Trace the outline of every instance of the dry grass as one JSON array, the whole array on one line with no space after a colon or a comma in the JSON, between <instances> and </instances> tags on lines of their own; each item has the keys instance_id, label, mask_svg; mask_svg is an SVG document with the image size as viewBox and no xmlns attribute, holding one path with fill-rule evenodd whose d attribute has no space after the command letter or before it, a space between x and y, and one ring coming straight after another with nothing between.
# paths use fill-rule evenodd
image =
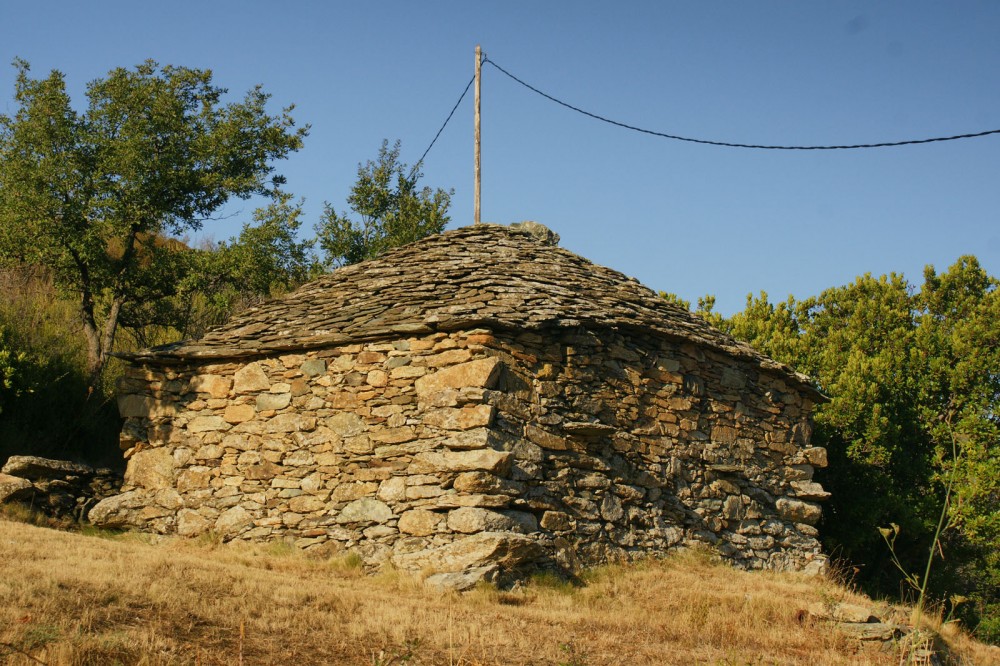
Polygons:
<instances>
[{"instance_id":1,"label":"dry grass","mask_svg":"<svg viewBox=\"0 0 1000 666\"><path fill-rule=\"evenodd\" d=\"M825 624L798 620L796 611L814 602L865 601L831 582L797 576L735 571L696 554L639 565L604 568L593 573L585 586L575 588L542 578L514 593L484 587L464 595L430 591L407 576L390 572L372 578L361 575L356 559L319 560L283 546L221 546L211 541L163 540L154 546L142 535L103 537L60 532L0 518L0 659L16 665L206 664L432 664L477 665L508 664L811 664L898 664L899 654L863 648ZM956 657L967 663L987 663L988 650L951 631Z\"/></svg>"}]
</instances>

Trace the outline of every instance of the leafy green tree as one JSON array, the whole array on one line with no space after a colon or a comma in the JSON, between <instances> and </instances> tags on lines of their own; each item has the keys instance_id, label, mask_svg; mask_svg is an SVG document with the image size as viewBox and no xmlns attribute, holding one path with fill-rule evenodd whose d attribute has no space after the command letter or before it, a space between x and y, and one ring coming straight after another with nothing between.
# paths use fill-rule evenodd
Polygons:
<instances>
[{"instance_id":1,"label":"leafy green tree","mask_svg":"<svg viewBox=\"0 0 1000 666\"><path fill-rule=\"evenodd\" d=\"M900 526L895 552L908 571L923 573L929 553L938 560L929 588L941 597L957 593L971 597L983 637L1000 640L1000 561L995 546L1000 534L1000 291L974 257L963 257L941 276L928 266L919 292L900 275L858 277L852 284L826 290L816 298L772 304L765 294L748 298L746 309L723 323L725 328L769 355L813 376L831 400L817 409L814 442L829 450L830 466L817 475L833 494L820 529L828 552L845 557L860 568L860 578L871 590L885 593L898 590L898 579L877 529L894 523ZM940 543L931 543L942 507L947 509L947 528ZM945 507L945 480L956 470L953 494Z\"/></svg>"},{"instance_id":2,"label":"leafy green tree","mask_svg":"<svg viewBox=\"0 0 1000 666\"><path fill-rule=\"evenodd\" d=\"M46 79L31 79L27 62L16 60L15 110L13 116L0 116L0 259L48 266L62 290L76 294L86 342L90 383L94 386L113 348L116 333L123 318L137 321L144 305L175 295L178 274L191 258L164 241L165 237L196 230L232 197L247 198L254 194L271 195L283 179L273 173L273 162L300 148L309 128L295 129L290 106L274 116L266 111L269 96L256 86L240 101L222 103L226 90L213 85L211 71L144 63L131 70L120 68L87 85L88 108L78 112L71 105L62 73L54 70Z\"/></svg>"},{"instance_id":3,"label":"leafy green tree","mask_svg":"<svg viewBox=\"0 0 1000 666\"><path fill-rule=\"evenodd\" d=\"M171 324L183 337L196 337L204 333L208 327L222 323L238 310L267 298L293 289L321 271L319 263L312 251L315 240L300 241L297 236L302 224L302 200L292 202L292 195L278 190L273 201L253 213L254 224L245 223L239 236L227 242L193 251L192 259L194 266L180 286L178 297L169 302L173 308Z\"/></svg>"},{"instance_id":4,"label":"leafy green tree","mask_svg":"<svg viewBox=\"0 0 1000 666\"><path fill-rule=\"evenodd\" d=\"M417 167L409 168L399 160L400 146L399 140L390 148L387 140L383 140L377 160L358 165L358 178L346 201L358 219L340 214L328 203L316 229L319 244L324 252L326 265L332 267L355 263L377 257L389 249L441 232L450 219L447 214L453 192L425 187L418 190L417 183L422 174Z\"/></svg>"}]
</instances>

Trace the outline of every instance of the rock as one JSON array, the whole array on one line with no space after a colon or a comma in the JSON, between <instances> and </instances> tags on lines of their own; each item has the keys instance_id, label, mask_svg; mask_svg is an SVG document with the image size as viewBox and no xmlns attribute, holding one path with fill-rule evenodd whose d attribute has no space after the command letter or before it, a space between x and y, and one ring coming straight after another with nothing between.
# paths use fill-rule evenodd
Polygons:
<instances>
[{"instance_id":1,"label":"rock","mask_svg":"<svg viewBox=\"0 0 1000 666\"><path fill-rule=\"evenodd\" d=\"M448 528L452 531L464 533L487 532L526 532L535 530L525 529L525 524L508 515L487 509L474 507L463 507L451 511L448 515L447 522Z\"/></svg>"},{"instance_id":2,"label":"rock","mask_svg":"<svg viewBox=\"0 0 1000 666\"><path fill-rule=\"evenodd\" d=\"M359 435L366 430L366 425L363 419L355 413L349 412L339 412L326 419L326 424L333 432L342 437L347 437Z\"/></svg>"},{"instance_id":3,"label":"rock","mask_svg":"<svg viewBox=\"0 0 1000 666\"><path fill-rule=\"evenodd\" d=\"M248 421L254 418L256 411L253 405L246 404L232 405L227 406L222 417L227 423L236 424Z\"/></svg>"},{"instance_id":4,"label":"rock","mask_svg":"<svg viewBox=\"0 0 1000 666\"><path fill-rule=\"evenodd\" d=\"M326 362L322 359L311 359L304 362L300 367L300 371L307 377L312 377L324 374L326 371Z\"/></svg>"},{"instance_id":5,"label":"rock","mask_svg":"<svg viewBox=\"0 0 1000 666\"><path fill-rule=\"evenodd\" d=\"M441 369L431 374L425 375L417 379L415 385L418 397L423 402L444 389L472 387L490 388L498 375L501 363L499 359L494 356L470 361Z\"/></svg>"},{"instance_id":6,"label":"rock","mask_svg":"<svg viewBox=\"0 0 1000 666\"><path fill-rule=\"evenodd\" d=\"M803 450L802 453L808 462L815 467L826 467L828 463L827 450L822 447L810 447Z\"/></svg>"},{"instance_id":7,"label":"rock","mask_svg":"<svg viewBox=\"0 0 1000 666\"><path fill-rule=\"evenodd\" d=\"M4 473L0 473L0 503L17 501L23 499L29 499L34 494L34 487L32 483L26 479Z\"/></svg>"},{"instance_id":8,"label":"rock","mask_svg":"<svg viewBox=\"0 0 1000 666\"><path fill-rule=\"evenodd\" d=\"M439 471L461 472L481 470L504 476L509 473L513 460L513 454L506 452L497 451L490 449L481 450L419 453L414 459L410 466L410 471L414 473L421 473Z\"/></svg>"},{"instance_id":9,"label":"rock","mask_svg":"<svg viewBox=\"0 0 1000 666\"><path fill-rule=\"evenodd\" d=\"M798 523L804 523L810 525L814 525L820 518L822 513L820 506L807 502L785 498L781 498L776 501L775 505L779 514L783 519Z\"/></svg>"},{"instance_id":10,"label":"rock","mask_svg":"<svg viewBox=\"0 0 1000 666\"><path fill-rule=\"evenodd\" d=\"M814 500L821 501L829 498L831 494L823 489L820 484L812 481L791 481L790 484L797 498L805 500Z\"/></svg>"},{"instance_id":11,"label":"rock","mask_svg":"<svg viewBox=\"0 0 1000 666\"><path fill-rule=\"evenodd\" d=\"M241 506L237 505L223 512L215 522L214 530L223 537L231 537L235 536L253 524L253 516Z\"/></svg>"},{"instance_id":12,"label":"rock","mask_svg":"<svg viewBox=\"0 0 1000 666\"><path fill-rule=\"evenodd\" d=\"M11 456L0 470L0 473L32 480L47 479L63 479L69 476L83 476L88 477L93 475L95 471L92 467L85 465L68 461L50 459L32 456Z\"/></svg>"},{"instance_id":13,"label":"rock","mask_svg":"<svg viewBox=\"0 0 1000 666\"><path fill-rule=\"evenodd\" d=\"M256 411L282 410L290 405L292 396L290 392L288 393L262 393L257 396L256 403Z\"/></svg>"},{"instance_id":14,"label":"rock","mask_svg":"<svg viewBox=\"0 0 1000 666\"><path fill-rule=\"evenodd\" d=\"M216 375L207 374L193 376L189 383L189 391L195 393L206 393L213 398L227 398L232 384L230 379Z\"/></svg>"},{"instance_id":15,"label":"rock","mask_svg":"<svg viewBox=\"0 0 1000 666\"><path fill-rule=\"evenodd\" d=\"M420 509L415 509L403 513L400 517L398 527L400 532L416 536L427 536L434 533L441 522L444 518L442 514L431 511Z\"/></svg>"},{"instance_id":16,"label":"rock","mask_svg":"<svg viewBox=\"0 0 1000 666\"><path fill-rule=\"evenodd\" d=\"M148 503L148 496L140 491L130 491L101 500L91 509L88 515L88 520L95 525L107 528L120 528L139 524L138 514Z\"/></svg>"},{"instance_id":17,"label":"rock","mask_svg":"<svg viewBox=\"0 0 1000 666\"><path fill-rule=\"evenodd\" d=\"M573 523L571 518L567 513L556 511L545 511L540 522L541 527L550 531L566 531L572 529Z\"/></svg>"},{"instance_id":18,"label":"rock","mask_svg":"<svg viewBox=\"0 0 1000 666\"><path fill-rule=\"evenodd\" d=\"M201 415L194 418L188 423L187 427L188 431L194 433L212 431L222 431L229 430L232 426L223 417L216 415Z\"/></svg>"},{"instance_id":19,"label":"rock","mask_svg":"<svg viewBox=\"0 0 1000 666\"><path fill-rule=\"evenodd\" d=\"M264 391L270 389L270 382L265 372L259 363L253 362L245 366L236 372L233 387L233 391L237 393L248 393L258 391Z\"/></svg>"},{"instance_id":20,"label":"rock","mask_svg":"<svg viewBox=\"0 0 1000 666\"><path fill-rule=\"evenodd\" d=\"M467 430L488 426L492 421L495 409L490 405L471 405L460 408L443 408L425 413L423 417L424 424L447 430Z\"/></svg>"},{"instance_id":21,"label":"rock","mask_svg":"<svg viewBox=\"0 0 1000 666\"><path fill-rule=\"evenodd\" d=\"M813 603L807 608L807 612L815 618L840 622L859 623L872 623L882 621L872 611L869 607L856 604L844 603Z\"/></svg>"},{"instance_id":22,"label":"rock","mask_svg":"<svg viewBox=\"0 0 1000 666\"><path fill-rule=\"evenodd\" d=\"M554 246L559 244L560 236L544 225L535 221L528 220L510 224L509 227L514 230L523 232L529 235L537 241L544 244Z\"/></svg>"},{"instance_id":23,"label":"rock","mask_svg":"<svg viewBox=\"0 0 1000 666\"><path fill-rule=\"evenodd\" d=\"M173 487L175 478L175 461L169 450L165 448L159 448L144 449L134 454L129 460L125 475L125 485L152 490L163 488Z\"/></svg>"},{"instance_id":24,"label":"rock","mask_svg":"<svg viewBox=\"0 0 1000 666\"><path fill-rule=\"evenodd\" d=\"M178 512L177 519L177 531L180 536L193 537L207 532L212 524L209 520L194 510L188 509L182 509Z\"/></svg>"},{"instance_id":25,"label":"rock","mask_svg":"<svg viewBox=\"0 0 1000 666\"><path fill-rule=\"evenodd\" d=\"M496 581L500 572L499 566L494 565L485 565L487 566L476 567L453 573L438 573L427 577L424 582L426 586L440 590L466 591L474 587L481 582L492 583Z\"/></svg>"},{"instance_id":26,"label":"rock","mask_svg":"<svg viewBox=\"0 0 1000 666\"><path fill-rule=\"evenodd\" d=\"M393 518L393 513L389 506L382 501L369 497L363 497L347 504L336 517L338 523L357 523L366 522L383 523Z\"/></svg>"},{"instance_id":27,"label":"rock","mask_svg":"<svg viewBox=\"0 0 1000 666\"><path fill-rule=\"evenodd\" d=\"M527 536L506 532L483 532L458 539L444 546L419 551L412 553L395 553L392 557L392 562L401 569L412 571L431 571L447 573L454 573L481 567L494 566L505 572L525 566L543 555L542 547Z\"/></svg>"}]
</instances>

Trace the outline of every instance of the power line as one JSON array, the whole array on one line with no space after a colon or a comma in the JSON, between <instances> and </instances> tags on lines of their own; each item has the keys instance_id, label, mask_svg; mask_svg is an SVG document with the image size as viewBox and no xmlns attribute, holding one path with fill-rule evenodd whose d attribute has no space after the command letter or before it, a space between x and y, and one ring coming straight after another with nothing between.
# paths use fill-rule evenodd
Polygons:
<instances>
[{"instance_id":1,"label":"power line","mask_svg":"<svg viewBox=\"0 0 1000 666\"><path fill-rule=\"evenodd\" d=\"M474 75L468 83L444 122L421 157L413 168L414 170L418 169L450 120L461 103L475 79Z\"/></svg>"},{"instance_id":2,"label":"power line","mask_svg":"<svg viewBox=\"0 0 1000 666\"><path fill-rule=\"evenodd\" d=\"M491 65L505 75L528 89L557 104L581 114L618 127L658 137L686 142L736 148L775 150L841 150L878 148L931 143L981 137L994 134L1000 134L1000 129L951 136L891 142L845 145L815 145L809 146L765 145L738 143L692 138L664 133L638 127L604 117L574 106L546 93L515 76L484 55L484 62Z\"/></svg>"}]
</instances>

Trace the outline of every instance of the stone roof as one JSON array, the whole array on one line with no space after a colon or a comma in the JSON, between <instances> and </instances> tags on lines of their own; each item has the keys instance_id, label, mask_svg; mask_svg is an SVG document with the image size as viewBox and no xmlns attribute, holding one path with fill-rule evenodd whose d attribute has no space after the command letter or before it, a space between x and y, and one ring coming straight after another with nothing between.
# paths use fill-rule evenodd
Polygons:
<instances>
[{"instance_id":1,"label":"stone roof","mask_svg":"<svg viewBox=\"0 0 1000 666\"><path fill-rule=\"evenodd\" d=\"M351 343L481 327L510 330L539 330L551 327L607 327L620 330L647 331L713 348L782 375L814 392L809 379L713 327L700 318L662 298L635 279L592 262L554 244L559 237L538 224L504 225L482 224L455 229L390 251L376 259L340 268L284 296L247 309L198 340L179 342L125 355L129 360L156 363L232 359Z\"/></svg>"}]
</instances>

